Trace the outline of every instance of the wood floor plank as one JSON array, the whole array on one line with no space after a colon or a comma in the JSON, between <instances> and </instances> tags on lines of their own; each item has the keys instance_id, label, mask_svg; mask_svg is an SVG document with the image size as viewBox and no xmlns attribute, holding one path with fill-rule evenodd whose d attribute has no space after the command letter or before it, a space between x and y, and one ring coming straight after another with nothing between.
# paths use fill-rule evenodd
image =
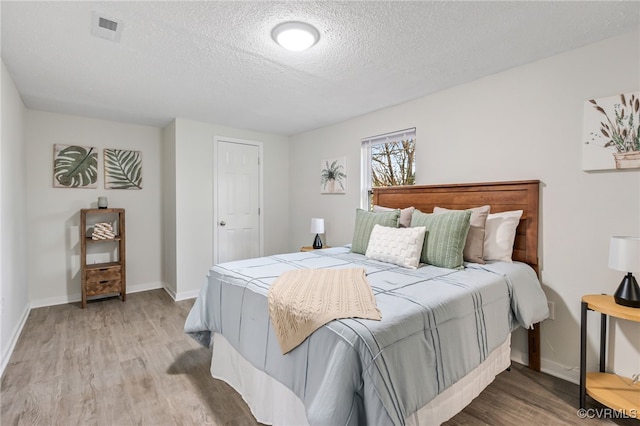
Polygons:
<instances>
[{"instance_id":1,"label":"wood floor plank","mask_svg":"<svg viewBox=\"0 0 640 426\"><path fill-rule=\"evenodd\" d=\"M130 294L124 303L118 298L90 302L83 311L79 303L32 309L0 382L0 425L161 425L205 425L250 426L258 425L241 397L225 383L210 376L211 350L203 347L183 332L184 322L194 300L175 302L161 289L147 292ZM515 363L510 372L504 372L464 410L445 424L449 426L468 425L640 425L639 421L618 419L613 420L579 419L577 415L578 386L544 374L535 372Z\"/></svg>"}]
</instances>

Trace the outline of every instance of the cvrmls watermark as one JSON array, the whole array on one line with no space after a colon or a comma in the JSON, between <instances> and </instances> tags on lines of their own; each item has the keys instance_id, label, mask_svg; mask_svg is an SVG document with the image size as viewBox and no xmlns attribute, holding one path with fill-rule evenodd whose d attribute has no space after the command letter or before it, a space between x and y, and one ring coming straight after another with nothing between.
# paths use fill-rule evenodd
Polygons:
<instances>
[{"instance_id":1,"label":"cvrmls watermark","mask_svg":"<svg viewBox=\"0 0 640 426\"><path fill-rule=\"evenodd\" d=\"M577 416L582 419L621 419L625 418L640 419L639 413L637 409L623 410L619 411L611 408L590 408L586 409L582 408L577 411Z\"/></svg>"}]
</instances>

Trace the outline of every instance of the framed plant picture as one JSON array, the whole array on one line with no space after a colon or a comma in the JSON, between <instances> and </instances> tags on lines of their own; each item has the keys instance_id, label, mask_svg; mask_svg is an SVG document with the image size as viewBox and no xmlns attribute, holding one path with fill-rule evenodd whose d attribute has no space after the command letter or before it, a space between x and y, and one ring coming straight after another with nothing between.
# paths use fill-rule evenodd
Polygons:
<instances>
[{"instance_id":1,"label":"framed plant picture","mask_svg":"<svg viewBox=\"0 0 640 426\"><path fill-rule=\"evenodd\" d=\"M115 149L104 149L104 162L105 184L105 189L142 189L142 155L140 151L136 151Z\"/></svg>"},{"instance_id":2,"label":"framed plant picture","mask_svg":"<svg viewBox=\"0 0 640 426\"><path fill-rule=\"evenodd\" d=\"M98 150L94 147L90 147L74 145L70 145L54 144L53 187L62 188L97 188L98 164Z\"/></svg>"},{"instance_id":3,"label":"framed plant picture","mask_svg":"<svg viewBox=\"0 0 640 426\"><path fill-rule=\"evenodd\" d=\"M321 170L320 174L321 192L323 194L345 194L347 189L346 157L342 157L334 159L324 160L321 163Z\"/></svg>"},{"instance_id":4,"label":"framed plant picture","mask_svg":"<svg viewBox=\"0 0 640 426\"><path fill-rule=\"evenodd\" d=\"M640 92L630 92L622 94L603 98L592 99L584 103L583 146L582 166L583 170L631 169L640 169Z\"/></svg>"}]
</instances>

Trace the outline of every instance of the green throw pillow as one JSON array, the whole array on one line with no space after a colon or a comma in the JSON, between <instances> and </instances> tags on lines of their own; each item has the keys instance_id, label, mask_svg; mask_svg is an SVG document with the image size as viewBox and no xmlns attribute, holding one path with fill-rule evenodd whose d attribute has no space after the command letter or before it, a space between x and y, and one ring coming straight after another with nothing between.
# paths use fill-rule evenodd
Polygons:
<instances>
[{"instance_id":1,"label":"green throw pillow","mask_svg":"<svg viewBox=\"0 0 640 426\"><path fill-rule=\"evenodd\" d=\"M440 267L454 269L461 269L463 266L463 252L470 224L471 211L453 211L437 214L427 214L415 209L412 216L411 227L422 226L426 226L427 232L424 241L421 257L421 262Z\"/></svg>"},{"instance_id":2,"label":"green throw pillow","mask_svg":"<svg viewBox=\"0 0 640 426\"><path fill-rule=\"evenodd\" d=\"M401 211L398 209L392 211L379 213L366 211L361 209L357 209L356 214L355 229L352 244L351 251L355 253L365 254L367 249L370 237L373 227L377 224L384 226L397 228Z\"/></svg>"}]
</instances>

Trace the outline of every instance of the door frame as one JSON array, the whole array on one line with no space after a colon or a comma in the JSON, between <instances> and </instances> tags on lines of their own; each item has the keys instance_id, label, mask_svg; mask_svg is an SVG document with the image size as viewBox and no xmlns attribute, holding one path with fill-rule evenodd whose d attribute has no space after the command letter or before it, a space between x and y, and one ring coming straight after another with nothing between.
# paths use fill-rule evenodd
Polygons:
<instances>
[{"instance_id":1,"label":"door frame","mask_svg":"<svg viewBox=\"0 0 640 426\"><path fill-rule=\"evenodd\" d=\"M219 251L217 237L218 222L219 222L217 206L219 194L218 184L218 165L217 165L219 146L219 142L256 146L259 150L258 154L259 202L259 256L263 256L264 250L264 204L263 151L263 143L258 141L254 141L228 137L220 136L214 136L213 149L213 202L212 207L213 215L212 244L213 248L212 252L214 265L218 263L219 255Z\"/></svg>"}]
</instances>

